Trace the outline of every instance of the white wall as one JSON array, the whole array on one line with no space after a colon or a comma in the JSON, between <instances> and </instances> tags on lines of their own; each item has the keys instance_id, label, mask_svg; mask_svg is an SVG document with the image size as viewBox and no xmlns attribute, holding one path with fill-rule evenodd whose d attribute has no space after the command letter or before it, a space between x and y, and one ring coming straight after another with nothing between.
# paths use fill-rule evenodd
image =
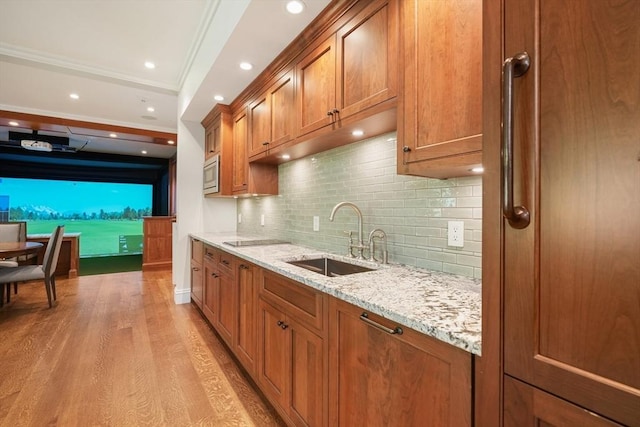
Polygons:
<instances>
[{"instance_id":1,"label":"white wall","mask_svg":"<svg viewBox=\"0 0 640 427\"><path fill-rule=\"evenodd\" d=\"M178 304L190 302L190 257L189 232L212 231L235 231L236 203L234 199L204 199L202 191L203 169L204 158L203 153L204 130L200 123L178 120L177 171L176 224L174 228L173 265L174 300Z\"/></svg>"},{"instance_id":2,"label":"white wall","mask_svg":"<svg viewBox=\"0 0 640 427\"><path fill-rule=\"evenodd\" d=\"M204 130L199 121L203 118L196 114L188 114L188 110L199 110L192 105L197 100L207 99L207 105L213 106L214 102L212 96L202 84L224 44L249 3L247 0L240 0L231 2L217 2L213 7L222 8L204 35L198 52L185 79L178 97L177 189L176 202L176 223L174 227L173 252L173 269L174 299L177 304L190 303L190 258L189 233L205 231L235 231L236 203L234 199L204 199L202 189L204 154Z\"/></svg>"}]
</instances>

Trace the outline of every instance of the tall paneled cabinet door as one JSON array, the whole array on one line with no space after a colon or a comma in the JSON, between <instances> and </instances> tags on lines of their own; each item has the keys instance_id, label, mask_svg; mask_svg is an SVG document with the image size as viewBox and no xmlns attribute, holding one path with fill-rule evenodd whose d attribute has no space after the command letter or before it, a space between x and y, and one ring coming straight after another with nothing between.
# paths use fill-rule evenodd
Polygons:
<instances>
[{"instance_id":1,"label":"tall paneled cabinet door","mask_svg":"<svg viewBox=\"0 0 640 427\"><path fill-rule=\"evenodd\" d=\"M576 406L623 425L640 426L640 74L640 2L506 0L504 5L503 124L503 161L504 259L504 371L511 377ZM514 388L504 388L505 409L511 407L519 397ZM556 410L564 412L566 406L558 405ZM588 425L562 423L550 425ZM533 390L534 402L539 392Z\"/></svg>"},{"instance_id":2,"label":"tall paneled cabinet door","mask_svg":"<svg viewBox=\"0 0 640 427\"><path fill-rule=\"evenodd\" d=\"M336 78L335 69L335 35L332 35L321 44L310 50L296 66L296 71L298 110L298 132L300 136L333 123L336 108L335 97Z\"/></svg>"},{"instance_id":3,"label":"tall paneled cabinet door","mask_svg":"<svg viewBox=\"0 0 640 427\"><path fill-rule=\"evenodd\" d=\"M190 251L191 255L190 264L190 291L191 297L198 307L202 308L204 286L203 265L203 261L204 245L202 241L192 238L190 241Z\"/></svg>"},{"instance_id":4,"label":"tall paneled cabinet door","mask_svg":"<svg viewBox=\"0 0 640 427\"><path fill-rule=\"evenodd\" d=\"M269 154L269 151L293 139L295 134L294 130L296 114L295 109L295 97L294 74L293 70L289 70L271 86L249 106L249 123L250 127L249 138L249 157L252 161Z\"/></svg>"},{"instance_id":5,"label":"tall paneled cabinet door","mask_svg":"<svg viewBox=\"0 0 640 427\"><path fill-rule=\"evenodd\" d=\"M398 65L398 0L377 0L370 3L337 32L336 49L337 60L336 65L336 99L337 119L343 119L358 113L366 109L395 97L397 93Z\"/></svg>"},{"instance_id":6,"label":"tall paneled cabinet door","mask_svg":"<svg viewBox=\"0 0 640 427\"><path fill-rule=\"evenodd\" d=\"M258 307L257 302L258 282L260 274L260 269L256 266L243 260L238 259L235 264L238 302L237 306L238 316L238 328L235 353L250 374L254 376L256 367L257 337L257 327Z\"/></svg>"},{"instance_id":7,"label":"tall paneled cabinet door","mask_svg":"<svg viewBox=\"0 0 640 427\"><path fill-rule=\"evenodd\" d=\"M406 0L401 2L401 13L400 26L402 34L400 62L401 66L401 93L398 111L398 140L397 169L399 174L417 175L438 178L445 178L472 174L471 168L482 164L482 0Z\"/></svg>"},{"instance_id":8,"label":"tall paneled cabinet door","mask_svg":"<svg viewBox=\"0 0 640 427\"><path fill-rule=\"evenodd\" d=\"M248 185L248 159L247 152L248 130L248 125L247 108L243 108L234 114L233 119L233 126L232 141L233 151L232 162L233 166L232 181L232 189L233 193L241 193L246 192Z\"/></svg>"}]
</instances>

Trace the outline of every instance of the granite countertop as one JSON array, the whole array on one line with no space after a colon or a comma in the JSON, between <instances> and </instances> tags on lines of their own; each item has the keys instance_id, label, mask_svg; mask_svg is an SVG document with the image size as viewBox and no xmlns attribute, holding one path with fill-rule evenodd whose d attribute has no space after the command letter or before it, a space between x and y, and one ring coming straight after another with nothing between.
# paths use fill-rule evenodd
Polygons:
<instances>
[{"instance_id":1,"label":"granite countertop","mask_svg":"<svg viewBox=\"0 0 640 427\"><path fill-rule=\"evenodd\" d=\"M232 233L190 233L191 236L271 271L278 273L403 325L477 355L481 355L481 280L424 269L395 264L382 265L331 254L316 249L290 244L281 244L262 246L235 247L222 243L226 241L264 239L259 236L249 236ZM327 277L287 263L289 261L311 258L319 255L377 268L373 271L338 277Z\"/></svg>"}]
</instances>

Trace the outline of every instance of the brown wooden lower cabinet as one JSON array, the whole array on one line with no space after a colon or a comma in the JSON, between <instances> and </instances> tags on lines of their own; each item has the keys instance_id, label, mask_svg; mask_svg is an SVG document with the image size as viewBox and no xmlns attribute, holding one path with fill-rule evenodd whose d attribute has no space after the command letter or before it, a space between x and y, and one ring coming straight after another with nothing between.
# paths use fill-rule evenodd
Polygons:
<instances>
[{"instance_id":1,"label":"brown wooden lower cabinet","mask_svg":"<svg viewBox=\"0 0 640 427\"><path fill-rule=\"evenodd\" d=\"M208 320L213 324L215 324L216 320L217 307L219 283L220 280L217 266L216 253L211 247L205 246L204 252L203 271L203 282L204 286L203 293L202 310Z\"/></svg>"},{"instance_id":2,"label":"brown wooden lower cabinet","mask_svg":"<svg viewBox=\"0 0 640 427\"><path fill-rule=\"evenodd\" d=\"M198 307L202 308L204 286L203 263L203 257L204 245L202 241L195 239L191 239L190 244L191 251L190 266L191 270L190 274L191 282L191 297Z\"/></svg>"},{"instance_id":3,"label":"brown wooden lower cabinet","mask_svg":"<svg viewBox=\"0 0 640 427\"><path fill-rule=\"evenodd\" d=\"M287 314L261 299L260 304L259 328L258 381L265 393L287 421L297 426L326 426L325 393L326 376L325 371L326 351L323 338L312 332Z\"/></svg>"},{"instance_id":4,"label":"brown wooden lower cabinet","mask_svg":"<svg viewBox=\"0 0 640 427\"><path fill-rule=\"evenodd\" d=\"M402 334L390 334L400 326L388 320L367 312L368 322L361 318L365 310L331 297L329 312L329 366L330 426L337 426L467 426L471 426L471 354L442 342L401 326Z\"/></svg>"},{"instance_id":5,"label":"brown wooden lower cabinet","mask_svg":"<svg viewBox=\"0 0 640 427\"><path fill-rule=\"evenodd\" d=\"M215 329L287 424L293 426L403 426L472 426L471 354L370 313L367 322L361 319L364 310L273 272L266 270L211 246L203 245L203 255L198 254L199 243L194 240L193 254L203 260L200 264L192 259L192 277L196 291L199 281L204 283L200 307ZM402 328L403 334L389 334L397 327Z\"/></svg>"},{"instance_id":6,"label":"brown wooden lower cabinet","mask_svg":"<svg viewBox=\"0 0 640 427\"><path fill-rule=\"evenodd\" d=\"M505 375L504 384L504 427L569 426L592 427L605 427L622 426L616 423L575 405L511 377Z\"/></svg>"},{"instance_id":7,"label":"brown wooden lower cabinet","mask_svg":"<svg viewBox=\"0 0 640 427\"><path fill-rule=\"evenodd\" d=\"M238 312L238 323L237 338L235 346L235 351L238 358L247 371L252 375L255 375L256 365L257 343L257 329L258 307L257 302L258 294L258 281L260 277L260 270L257 266L239 259L236 263L236 272L237 292L238 302L237 306Z\"/></svg>"},{"instance_id":8,"label":"brown wooden lower cabinet","mask_svg":"<svg viewBox=\"0 0 640 427\"><path fill-rule=\"evenodd\" d=\"M237 284L235 283L234 276L220 268L219 273L219 279L217 314L217 322L216 326L219 334L226 342L229 347L233 349L235 344L236 332L238 323L237 312Z\"/></svg>"}]
</instances>

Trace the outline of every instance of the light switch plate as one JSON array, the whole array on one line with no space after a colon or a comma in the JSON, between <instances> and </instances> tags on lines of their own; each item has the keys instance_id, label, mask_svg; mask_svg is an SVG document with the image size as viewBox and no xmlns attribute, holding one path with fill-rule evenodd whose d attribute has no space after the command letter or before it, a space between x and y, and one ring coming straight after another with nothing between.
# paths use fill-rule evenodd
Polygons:
<instances>
[{"instance_id":1,"label":"light switch plate","mask_svg":"<svg viewBox=\"0 0 640 427\"><path fill-rule=\"evenodd\" d=\"M319 217L320 216L314 216L313 219L313 231L319 231L320 226Z\"/></svg>"},{"instance_id":2,"label":"light switch plate","mask_svg":"<svg viewBox=\"0 0 640 427\"><path fill-rule=\"evenodd\" d=\"M261 214L260 221L260 225L263 226L265 225L265 215L263 214Z\"/></svg>"},{"instance_id":3,"label":"light switch plate","mask_svg":"<svg viewBox=\"0 0 640 427\"><path fill-rule=\"evenodd\" d=\"M457 247L464 247L464 221L448 221L448 246Z\"/></svg>"},{"instance_id":4,"label":"light switch plate","mask_svg":"<svg viewBox=\"0 0 640 427\"><path fill-rule=\"evenodd\" d=\"M238 213L238 223L241 224L242 222L242 214L240 213Z\"/></svg>"}]
</instances>

